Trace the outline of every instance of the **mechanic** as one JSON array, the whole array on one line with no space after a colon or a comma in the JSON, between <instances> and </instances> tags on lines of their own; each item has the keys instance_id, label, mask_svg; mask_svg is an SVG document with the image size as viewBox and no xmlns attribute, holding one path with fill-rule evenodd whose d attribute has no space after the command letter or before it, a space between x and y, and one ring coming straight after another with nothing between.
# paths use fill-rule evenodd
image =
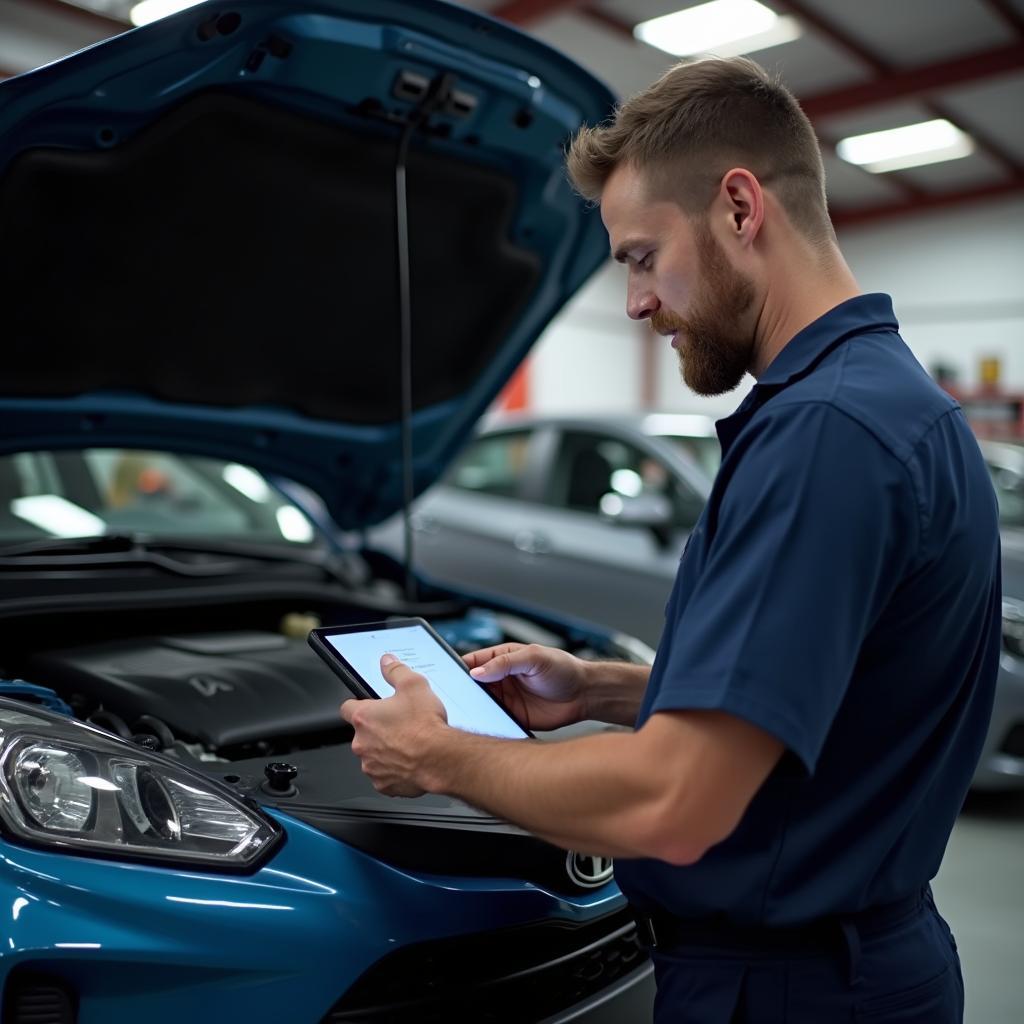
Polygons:
<instances>
[{"instance_id":1,"label":"mechanic","mask_svg":"<svg viewBox=\"0 0 1024 1024\"><path fill-rule=\"evenodd\" d=\"M381 668L397 694L386 701L346 701L341 714L356 729L352 749L379 791L395 795L448 793L562 846L617 858L616 878L633 905L656 966L658 1022L827 1024L858 1019L943 1024L963 1019L963 985L954 941L929 892L981 750L991 709L999 654L1001 605L996 501L980 453L959 406L932 382L900 338L888 296L861 293L837 246L827 212L819 144L793 96L750 60L712 60L680 65L617 110L613 121L579 131L568 154L569 173L580 194L599 203L615 257L628 267L627 312L673 340L686 384L701 395L728 392L749 372L757 382L735 413L717 424L724 457L710 499L681 559L654 668L583 661L558 650L509 644L467 655L467 665L527 728L544 730L588 719L637 727L555 742L497 740L452 729L425 679L387 654Z\"/></svg>"}]
</instances>

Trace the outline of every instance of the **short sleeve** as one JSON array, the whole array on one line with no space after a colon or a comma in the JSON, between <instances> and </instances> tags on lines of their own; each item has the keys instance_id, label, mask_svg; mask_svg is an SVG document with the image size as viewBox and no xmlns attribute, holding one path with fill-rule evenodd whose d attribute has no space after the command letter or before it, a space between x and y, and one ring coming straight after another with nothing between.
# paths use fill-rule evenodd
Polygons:
<instances>
[{"instance_id":1,"label":"short sleeve","mask_svg":"<svg viewBox=\"0 0 1024 1024\"><path fill-rule=\"evenodd\" d=\"M786 744L811 775L855 668L865 637L911 561L917 540L918 519L909 476L903 464L862 425L828 403L782 404L766 408L735 443L743 448L723 466L724 490L706 529L711 533L705 561L672 632L659 691L650 711L712 709L728 711L766 730Z\"/></svg>"}]
</instances>

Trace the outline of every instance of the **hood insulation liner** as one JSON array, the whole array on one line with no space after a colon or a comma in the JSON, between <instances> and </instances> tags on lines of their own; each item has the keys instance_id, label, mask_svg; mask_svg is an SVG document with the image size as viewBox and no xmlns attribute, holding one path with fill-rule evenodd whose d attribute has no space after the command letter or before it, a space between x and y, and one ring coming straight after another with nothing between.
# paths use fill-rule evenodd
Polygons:
<instances>
[{"instance_id":1,"label":"hood insulation liner","mask_svg":"<svg viewBox=\"0 0 1024 1024\"><path fill-rule=\"evenodd\" d=\"M4 392L9 396L61 397L102 390L140 393L168 401L222 406L275 405L327 420L369 425L395 421L399 415L399 315L395 235L394 170L398 131L383 125L369 132L300 115L220 91L194 97L123 143L96 128L107 147L88 152L52 148L27 150L11 164L0 189L0 293L5 313ZM513 177L480 163L472 164L413 143L408 169L413 327L413 396L417 410L462 394L494 356L543 275L540 258L508 240L519 197Z\"/></svg>"}]
</instances>

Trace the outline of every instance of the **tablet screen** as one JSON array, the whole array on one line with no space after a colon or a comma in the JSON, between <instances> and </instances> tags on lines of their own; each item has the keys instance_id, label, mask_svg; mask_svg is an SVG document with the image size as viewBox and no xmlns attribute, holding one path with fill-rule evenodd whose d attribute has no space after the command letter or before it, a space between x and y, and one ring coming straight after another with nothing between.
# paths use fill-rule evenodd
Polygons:
<instances>
[{"instance_id":1,"label":"tablet screen","mask_svg":"<svg viewBox=\"0 0 1024 1024\"><path fill-rule=\"evenodd\" d=\"M390 652L415 671L425 676L445 707L449 724L465 731L503 738L528 738L528 734L496 703L468 673L435 639L422 625L411 625L363 632L349 632L325 636L325 640L338 651L349 664L381 698L388 698L395 692L382 676L379 663L382 654Z\"/></svg>"}]
</instances>

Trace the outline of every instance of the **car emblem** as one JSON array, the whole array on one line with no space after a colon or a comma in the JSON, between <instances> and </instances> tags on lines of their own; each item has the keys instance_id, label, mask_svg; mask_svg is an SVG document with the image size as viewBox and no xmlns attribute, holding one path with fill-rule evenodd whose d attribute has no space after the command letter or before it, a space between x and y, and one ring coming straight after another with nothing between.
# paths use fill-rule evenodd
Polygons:
<instances>
[{"instance_id":1,"label":"car emblem","mask_svg":"<svg viewBox=\"0 0 1024 1024\"><path fill-rule=\"evenodd\" d=\"M566 869L570 879L575 884L583 888L598 888L612 879L614 866L612 858L585 854L571 850L566 857Z\"/></svg>"}]
</instances>

